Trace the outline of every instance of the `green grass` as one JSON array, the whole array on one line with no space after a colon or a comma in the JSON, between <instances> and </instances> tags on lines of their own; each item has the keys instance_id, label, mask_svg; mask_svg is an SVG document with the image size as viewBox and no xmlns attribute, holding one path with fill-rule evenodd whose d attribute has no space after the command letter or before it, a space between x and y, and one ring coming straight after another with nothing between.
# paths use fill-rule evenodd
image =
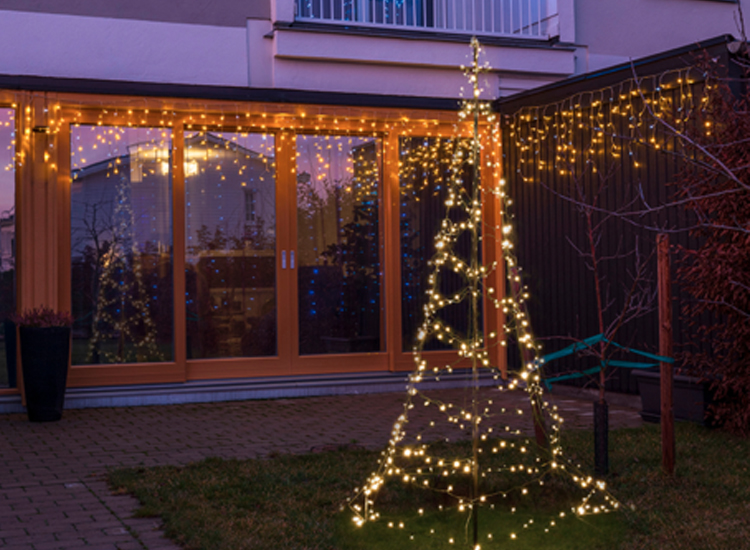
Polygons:
<instances>
[{"instance_id":1,"label":"green grass","mask_svg":"<svg viewBox=\"0 0 750 550\"><path fill-rule=\"evenodd\" d=\"M167 467L120 470L110 473L110 483L115 491L133 493L142 503L138 516L162 517L168 536L187 549L284 549L378 550L466 548L466 514L429 511L418 517L413 507L398 504L406 489L392 489L383 496L383 520L355 528L348 511L340 512L341 506L374 468L379 453L357 450L342 450L334 452L246 461L210 459L181 468ZM576 550L598 549L709 550L750 548L750 504L749 441L693 425L677 425L677 473L672 479L661 474L660 439L658 425L610 433L611 476L608 480L610 492L624 504L622 512L578 519L569 515L547 534L543 528L559 510L566 497L563 489L548 488L512 514L505 508L480 512L480 538L483 550L494 548ZM592 469L591 435L587 432L570 432L566 438L565 452L588 471ZM530 516L535 520L530 529L522 528ZM514 541L506 536L511 531L520 533ZM455 544L448 543L449 536L454 536ZM486 538L493 531L493 541Z\"/></svg>"},{"instance_id":2,"label":"green grass","mask_svg":"<svg viewBox=\"0 0 750 550\"><path fill-rule=\"evenodd\" d=\"M622 516L602 515L581 520L570 515L562 519L557 514L536 510L525 515L517 510L513 515L506 510L480 513L479 543L484 550L507 548L544 550L613 549L626 536L627 526ZM466 514L441 512L426 514L422 517L411 517L407 514L384 515L381 520L360 528L352 527L348 514L341 514L336 521L336 544L326 547L309 546L309 548L337 548L343 550L375 550L410 549L451 550L471 548L471 531ZM525 530L523 524L531 518L535 521ZM555 527L544 531L551 521L555 521ZM517 539L510 539L508 533L518 533ZM404 522L404 528L399 528L400 522Z\"/></svg>"}]
</instances>

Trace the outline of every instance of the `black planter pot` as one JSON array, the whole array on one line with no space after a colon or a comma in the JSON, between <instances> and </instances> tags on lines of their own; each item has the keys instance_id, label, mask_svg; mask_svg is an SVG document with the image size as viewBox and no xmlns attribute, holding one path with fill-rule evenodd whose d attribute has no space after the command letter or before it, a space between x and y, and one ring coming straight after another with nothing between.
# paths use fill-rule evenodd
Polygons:
<instances>
[{"instance_id":1,"label":"black planter pot","mask_svg":"<svg viewBox=\"0 0 750 550\"><path fill-rule=\"evenodd\" d=\"M688 421L706 425L711 425L706 416L707 406L713 402L708 382L703 382L698 378L680 375L673 375L673 406L675 420ZM661 414L661 403L660 372L637 371L633 373L637 380L642 404L641 416L644 421L653 422L659 422Z\"/></svg>"},{"instance_id":2,"label":"black planter pot","mask_svg":"<svg viewBox=\"0 0 750 550\"><path fill-rule=\"evenodd\" d=\"M35 422L57 421L61 418L63 409L70 354L71 329L66 327L28 327L20 326L19 330L20 338L20 347L27 412L30 421Z\"/></svg>"}]
</instances>

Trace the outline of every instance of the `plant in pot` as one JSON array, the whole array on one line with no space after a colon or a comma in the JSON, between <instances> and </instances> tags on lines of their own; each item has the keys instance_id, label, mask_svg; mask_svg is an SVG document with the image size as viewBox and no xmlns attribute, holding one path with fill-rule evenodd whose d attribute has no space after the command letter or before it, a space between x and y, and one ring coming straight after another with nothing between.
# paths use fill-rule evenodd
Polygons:
<instances>
[{"instance_id":1,"label":"plant in pot","mask_svg":"<svg viewBox=\"0 0 750 550\"><path fill-rule=\"evenodd\" d=\"M12 321L18 326L23 383L28 417L33 422L58 421L62 415L67 377L70 360L71 330L74 319L69 312L59 312L47 307L39 307L11 316Z\"/></svg>"}]
</instances>

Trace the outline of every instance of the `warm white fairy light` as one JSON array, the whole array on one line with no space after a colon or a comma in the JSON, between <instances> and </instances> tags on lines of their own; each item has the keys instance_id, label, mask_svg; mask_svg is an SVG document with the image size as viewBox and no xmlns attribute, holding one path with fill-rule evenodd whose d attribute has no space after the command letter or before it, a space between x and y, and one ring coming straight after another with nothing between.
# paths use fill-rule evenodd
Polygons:
<instances>
[{"instance_id":1,"label":"warm white fairy light","mask_svg":"<svg viewBox=\"0 0 750 550\"><path fill-rule=\"evenodd\" d=\"M533 183L556 175L566 177L603 173L613 159L626 158L637 175L647 164L646 159L651 150L675 152L677 142L660 123L667 121L678 134L684 132L697 111L704 108L714 83L702 81L701 71L693 66L638 78L625 79L615 85L592 91L586 91L547 105L525 107L504 119L515 159L515 171L508 175L522 182ZM710 136L711 128L709 123L702 130Z\"/></svg>"},{"instance_id":2,"label":"warm white fairy light","mask_svg":"<svg viewBox=\"0 0 750 550\"><path fill-rule=\"evenodd\" d=\"M539 172L570 171L570 159L580 155L604 154L633 157L636 168L643 165L631 143L651 144L656 148L669 148L643 107L649 105L657 119L682 113L678 120L687 121L691 111L705 105L707 97L695 93L692 72L668 72L649 81L634 82L629 89L609 88L585 101L574 98L563 103L527 110L508 119L514 147L520 152L518 173L510 175L533 183ZM46 110L48 132L37 136L49 142L42 161L56 171L58 158L69 151L56 151L55 138L66 125L91 124L100 127L108 125L132 128L151 124L170 129L182 124L186 130L208 131L222 127L280 132L276 150L282 151L291 146L285 132L289 130L313 131L319 128L345 135L380 135L393 130L404 136L438 136L437 128L446 119L417 120L405 115L382 122L366 121L344 109L278 106L236 103L173 106L172 100L117 99L118 104L106 105L109 99L81 100L48 94ZM476 268L447 252L434 260L439 267L447 265L470 278L479 278L486 296L509 317L505 333L521 330L517 340L532 353L537 349L523 305L530 298L525 291L512 296L483 284L498 266L491 264ZM467 298L470 293L444 297L437 289L425 307L425 315L435 320L423 334L422 342L433 336L450 345L466 343L463 359L475 361L499 379L503 373L493 369L487 350L492 345L506 346L505 334L478 336L465 341L465 334L436 317L440 309ZM474 203L467 204L465 193L457 189L446 201L446 208L464 209L464 226L450 222L444 227L442 250L450 250L460 232L469 230L482 213ZM27 97L18 95L18 103L8 103L15 111L20 130L16 138L23 143L15 148L16 168L25 168L32 134L32 111ZM418 385L436 375L453 370L454 364L432 366L425 357L415 354L416 374L412 376L410 394L416 401L420 396ZM541 396L538 365L529 363L507 381L507 389L524 388L531 395ZM508 219L490 229L501 236L508 276L519 283L513 269L518 266L513 255L513 227ZM545 407L551 423L547 426L553 460L545 465L552 469L565 469L556 428L563 422L559 414ZM435 148L423 148L417 158L400 161L399 172L408 171L411 165L427 166L439 173ZM477 103L477 109L489 128L478 146L499 138L496 117L486 104ZM542 139L554 137L558 145L553 159L533 155ZM494 193L508 205L510 201L502 181L496 187L484 173L486 195ZM591 144L575 145L572 132L588 128ZM424 399L424 404L435 406L453 420L458 418L453 407ZM437 460L426 453L409 456L435 465ZM470 123L475 111L464 109L459 118L466 123ZM619 123L624 123L630 139L615 139L614 134L622 134ZM395 445L402 440L401 430L408 420L405 416L398 432L394 433ZM374 480L369 495L374 495L385 480ZM488 442L496 442L494 433L482 432ZM463 137L469 137L464 123L457 133ZM468 149L456 156L468 163ZM479 76L472 76L472 86L478 85ZM471 97L478 97L474 86ZM644 95L649 103L640 101Z\"/></svg>"},{"instance_id":3,"label":"warm white fairy light","mask_svg":"<svg viewBox=\"0 0 750 550\"><path fill-rule=\"evenodd\" d=\"M475 523L480 509L497 510L495 505L511 495L529 498L531 487L544 485L545 477L561 474L569 476L586 494L574 509L588 513L608 511L617 508L617 502L606 493L604 485L577 474L563 456L559 430L562 419L557 409L544 402L537 342L534 338L525 305L530 295L521 282L511 240L513 228L504 208L497 228L482 228L481 195L498 196L507 207L510 203L505 190L505 182L491 183L492 166L488 165L484 191L479 184L479 161L483 146L498 143L497 121L488 104L479 100L481 68L477 60L481 49L474 40L474 63L466 70L472 87L471 99L465 102L459 115L458 134L465 135L465 125L473 126L472 137L463 142L456 140L452 159L448 167L451 175L445 205L447 213L434 240L435 254L431 260L423 322L417 332L413 350L415 368L410 378L403 412L395 423L378 468L350 502L355 524L360 526L380 518L374 502L379 490L391 479L445 495L452 506L438 505L439 510L451 509L468 515ZM498 391L526 390L538 423L546 422L546 449L538 448L528 439L501 439L499 435L520 437L522 431L507 424L497 431L492 421L512 411L497 411L492 402L482 402L478 395L478 373L481 368L499 382ZM471 401L465 405L442 402L429 396L420 386L427 381L438 381L440 374L453 371L454 363L433 365L422 350L433 339L449 344L460 358L472 366L473 378ZM444 457L418 434L407 437L410 412L420 400L424 406L436 406L446 425L453 425L472 437L472 451L468 456ZM478 319L480 303L484 297L506 314L505 335L514 334L519 346L530 354L519 370L502 381L503 374L491 361L490 348L505 345L505 338L493 333L485 336ZM495 262L483 266L478 259L479 238L483 232L485 238L500 238L511 293L486 285L489 276L498 268ZM438 146L418 151L415 157L402 161L401 175L417 166L423 171L443 172L446 166L436 166ZM469 302L470 328L459 331L447 324L439 314L445 307ZM459 275L464 282L462 289L447 296L441 289L441 279L447 271ZM512 487L483 489L485 481L502 473L515 475L519 479ZM472 257L462 257L457 250L458 238L468 233L472 239ZM507 463L485 460L487 456L515 456ZM536 525L531 517L522 527L529 530ZM466 180L467 166L471 168L472 186ZM471 548L480 548L475 532ZM591 507L588 501L597 496L597 506ZM505 535L514 540L519 533L513 532ZM447 541L453 545L457 540L452 537ZM424 516L424 508L419 508L419 516ZM487 533L487 540L498 534ZM545 529L555 526L553 521Z\"/></svg>"}]
</instances>

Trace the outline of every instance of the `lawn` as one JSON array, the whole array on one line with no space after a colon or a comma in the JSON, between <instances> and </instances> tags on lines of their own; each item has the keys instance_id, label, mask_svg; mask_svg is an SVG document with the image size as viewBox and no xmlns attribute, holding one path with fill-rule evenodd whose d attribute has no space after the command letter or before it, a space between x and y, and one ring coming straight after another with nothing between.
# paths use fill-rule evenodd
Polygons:
<instances>
[{"instance_id":1,"label":"lawn","mask_svg":"<svg viewBox=\"0 0 750 550\"><path fill-rule=\"evenodd\" d=\"M286 549L377 550L470 548L465 538L467 514L430 511L418 516L415 506L398 504L401 496L422 497L392 490L382 520L356 529L347 510L341 512L341 506L374 468L380 453L354 449L298 456L278 456L261 460L232 460L210 459L183 467L135 468L110 472L110 483L114 491L134 494L142 503L138 516L161 517L168 537L188 549ZM624 505L620 512L578 519L569 515L562 519L558 515L562 497L548 489L512 514L501 507L480 517L482 550L493 548L577 550L596 549L720 550L750 548L750 475L748 468L750 441L688 423L677 425L677 473L672 479L661 474L659 426L613 431L610 436L611 475L608 480L610 492ZM591 471L593 459L590 432L570 432L566 438L566 453ZM488 532L505 533L511 530L521 533L514 541L503 535L488 539ZM538 525L548 525L551 517L557 525L547 533ZM531 530L522 528L531 516L536 523Z\"/></svg>"}]
</instances>

